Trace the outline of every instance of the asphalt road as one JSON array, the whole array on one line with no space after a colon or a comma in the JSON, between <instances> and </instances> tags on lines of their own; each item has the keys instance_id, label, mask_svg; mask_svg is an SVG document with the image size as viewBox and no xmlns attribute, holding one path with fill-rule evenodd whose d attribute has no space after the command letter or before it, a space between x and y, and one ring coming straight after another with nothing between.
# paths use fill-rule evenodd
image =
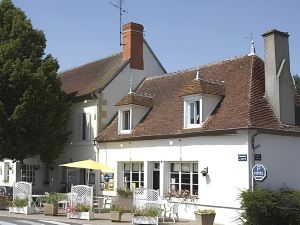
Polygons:
<instances>
[{"instance_id":1,"label":"asphalt road","mask_svg":"<svg viewBox=\"0 0 300 225\"><path fill-rule=\"evenodd\" d=\"M0 216L0 225L74 225L77 223L67 223L55 221L41 219L41 220L24 219L20 218L8 217L4 217Z\"/></svg>"}]
</instances>

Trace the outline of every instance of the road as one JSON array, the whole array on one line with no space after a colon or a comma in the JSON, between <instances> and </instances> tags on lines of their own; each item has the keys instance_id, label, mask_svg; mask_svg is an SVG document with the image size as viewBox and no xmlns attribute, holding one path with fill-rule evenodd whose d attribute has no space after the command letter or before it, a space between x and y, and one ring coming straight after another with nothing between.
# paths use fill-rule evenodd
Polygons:
<instances>
[{"instance_id":1,"label":"road","mask_svg":"<svg viewBox=\"0 0 300 225\"><path fill-rule=\"evenodd\" d=\"M77 223L67 223L55 221L47 220L42 220L44 219L38 220L26 219L10 217L4 217L0 216L0 225L74 225Z\"/></svg>"}]
</instances>

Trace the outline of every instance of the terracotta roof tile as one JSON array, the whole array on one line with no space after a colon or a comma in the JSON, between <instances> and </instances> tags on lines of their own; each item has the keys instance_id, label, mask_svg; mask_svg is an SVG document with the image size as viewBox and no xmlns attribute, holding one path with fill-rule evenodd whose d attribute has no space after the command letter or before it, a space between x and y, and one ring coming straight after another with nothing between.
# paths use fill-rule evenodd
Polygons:
<instances>
[{"instance_id":1,"label":"terracotta roof tile","mask_svg":"<svg viewBox=\"0 0 300 225\"><path fill-rule=\"evenodd\" d=\"M180 135L186 135L190 136L207 132L227 130L254 128L275 129L285 131L300 131L299 127L282 125L276 118L267 101L264 97L264 64L262 60L256 56L244 56L201 67L200 72L204 81L214 81L217 85L208 86L208 82L202 82L195 83L195 79L196 69L189 70L154 78L149 78L144 81L141 86L137 89L136 93L146 93L153 96L154 104L152 109L130 134L122 135L118 134L117 129L117 118L103 130L97 138L100 142L121 140L124 139L142 139L155 138ZM211 116L206 120L201 128L184 129L183 108L183 98L182 94L192 94L197 91L204 92L208 92L224 96ZM224 81L223 85L219 81Z\"/></svg>"},{"instance_id":2,"label":"terracotta roof tile","mask_svg":"<svg viewBox=\"0 0 300 225\"><path fill-rule=\"evenodd\" d=\"M150 107L150 108L153 107L154 102L152 97L150 96L140 94L132 93L131 93L122 98L116 105L116 106L129 105L131 104L143 106Z\"/></svg>"},{"instance_id":3,"label":"terracotta roof tile","mask_svg":"<svg viewBox=\"0 0 300 225\"><path fill-rule=\"evenodd\" d=\"M122 60L122 54L121 53L105 58L100 60L90 63L84 65L61 73L60 77L62 84L62 90L68 95L75 99L79 98L83 96L88 95L97 90L101 90L115 77L117 73L127 65L128 61Z\"/></svg>"}]
</instances>

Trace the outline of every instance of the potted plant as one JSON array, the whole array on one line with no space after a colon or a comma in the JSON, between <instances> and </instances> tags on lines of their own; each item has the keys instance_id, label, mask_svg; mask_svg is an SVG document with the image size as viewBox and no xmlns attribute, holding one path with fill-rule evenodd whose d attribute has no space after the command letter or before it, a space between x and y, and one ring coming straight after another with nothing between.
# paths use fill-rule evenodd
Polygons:
<instances>
[{"instance_id":1,"label":"potted plant","mask_svg":"<svg viewBox=\"0 0 300 225\"><path fill-rule=\"evenodd\" d=\"M144 209L136 209L133 211L133 215L132 222L134 224L158 224L158 216L160 213L160 208L151 206Z\"/></svg>"},{"instance_id":2,"label":"potted plant","mask_svg":"<svg viewBox=\"0 0 300 225\"><path fill-rule=\"evenodd\" d=\"M119 206L127 210L132 211L133 209L133 194L132 190L122 187L118 188L117 189L117 197L114 198L112 204L118 205Z\"/></svg>"},{"instance_id":3,"label":"potted plant","mask_svg":"<svg viewBox=\"0 0 300 225\"><path fill-rule=\"evenodd\" d=\"M112 222L116 222L121 221L121 216L124 210L123 208L118 205L112 205L112 207L110 209L110 217Z\"/></svg>"},{"instance_id":4,"label":"potted plant","mask_svg":"<svg viewBox=\"0 0 300 225\"><path fill-rule=\"evenodd\" d=\"M77 206L72 206L67 208L67 218L72 219L81 219L90 220L94 218L94 213L92 211L91 207L88 205L80 203L79 203L75 205Z\"/></svg>"},{"instance_id":5,"label":"potted plant","mask_svg":"<svg viewBox=\"0 0 300 225\"><path fill-rule=\"evenodd\" d=\"M58 202L66 199L66 196L64 194L58 193L51 193L45 196L42 196L40 199L40 201L44 203L44 213L45 215L49 215L56 216L58 213Z\"/></svg>"},{"instance_id":6,"label":"potted plant","mask_svg":"<svg viewBox=\"0 0 300 225\"><path fill-rule=\"evenodd\" d=\"M212 209L199 209L194 212L195 214L196 221L198 221L200 225L213 225L215 216L216 214L214 210Z\"/></svg>"},{"instance_id":7,"label":"potted plant","mask_svg":"<svg viewBox=\"0 0 300 225\"><path fill-rule=\"evenodd\" d=\"M9 209L9 213L14 213L27 214L25 215L32 214L34 212L34 208L28 205L28 198L15 198L10 204Z\"/></svg>"}]
</instances>

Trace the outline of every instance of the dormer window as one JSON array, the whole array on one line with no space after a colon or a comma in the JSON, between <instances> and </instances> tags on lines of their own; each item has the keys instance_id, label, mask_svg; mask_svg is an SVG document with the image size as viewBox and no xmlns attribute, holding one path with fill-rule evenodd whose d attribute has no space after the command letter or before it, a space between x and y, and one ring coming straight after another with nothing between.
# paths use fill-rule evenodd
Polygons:
<instances>
[{"instance_id":1,"label":"dormer window","mask_svg":"<svg viewBox=\"0 0 300 225\"><path fill-rule=\"evenodd\" d=\"M184 98L184 127L187 128L194 128L201 127L202 123L202 96L189 96Z\"/></svg>"},{"instance_id":2,"label":"dormer window","mask_svg":"<svg viewBox=\"0 0 300 225\"><path fill-rule=\"evenodd\" d=\"M118 116L119 114L118 121L118 127L119 133L130 133L132 128L132 109L130 108L127 108L123 109L119 109L119 111Z\"/></svg>"}]
</instances>

